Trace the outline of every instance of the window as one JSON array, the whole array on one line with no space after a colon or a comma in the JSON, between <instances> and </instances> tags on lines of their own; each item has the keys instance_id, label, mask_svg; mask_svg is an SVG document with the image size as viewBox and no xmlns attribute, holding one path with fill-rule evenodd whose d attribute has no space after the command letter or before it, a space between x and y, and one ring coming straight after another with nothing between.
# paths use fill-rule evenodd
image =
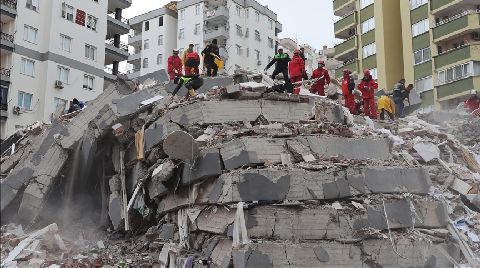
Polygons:
<instances>
[{"instance_id":1,"label":"window","mask_svg":"<svg viewBox=\"0 0 480 268\"><path fill-rule=\"evenodd\" d=\"M180 20L184 20L185 14L185 9L181 9L183 10L180 10Z\"/></svg>"},{"instance_id":2,"label":"window","mask_svg":"<svg viewBox=\"0 0 480 268\"><path fill-rule=\"evenodd\" d=\"M360 3L360 8L362 9L374 3L374 0L361 0Z\"/></svg>"},{"instance_id":3,"label":"window","mask_svg":"<svg viewBox=\"0 0 480 268\"><path fill-rule=\"evenodd\" d=\"M257 10L255 13L257 23L258 22L260 22L260 14Z\"/></svg>"},{"instance_id":4,"label":"window","mask_svg":"<svg viewBox=\"0 0 480 268\"><path fill-rule=\"evenodd\" d=\"M32 60L26 58L22 58L21 63L21 74L23 74L29 76L34 77L35 70L35 62Z\"/></svg>"},{"instance_id":5,"label":"window","mask_svg":"<svg viewBox=\"0 0 480 268\"><path fill-rule=\"evenodd\" d=\"M246 28L245 38L248 38L249 36L249 28Z\"/></svg>"},{"instance_id":6,"label":"window","mask_svg":"<svg viewBox=\"0 0 480 268\"><path fill-rule=\"evenodd\" d=\"M183 40L184 38L184 29L180 29L179 32L179 37L178 38L179 40Z\"/></svg>"},{"instance_id":7,"label":"window","mask_svg":"<svg viewBox=\"0 0 480 268\"><path fill-rule=\"evenodd\" d=\"M159 25L161 28L164 24L164 19L162 15L160 18L159 16Z\"/></svg>"},{"instance_id":8,"label":"window","mask_svg":"<svg viewBox=\"0 0 480 268\"><path fill-rule=\"evenodd\" d=\"M374 69L370 69L370 73L371 73L373 79L378 79L378 73L377 68L372 68Z\"/></svg>"},{"instance_id":9,"label":"window","mask_svg":"<svg viewBox=\"0 0 480 268\"><path fill-rule=\"evenodd\" d=\"M24 25L24 41L26 41L35 44L37 43L38 33L38 29L37 29L33 27L28 25Z\"/></svg>"},{"instance_id":10,"label":"window","mask_svg":"<svg viewBox=\"0 0 480 268\"><path fill-rule=\"evenodd\" d=\"M237 5L236 8L236 12L237 16L241 16L241 7Z\"/></svg>"},{"instance_id":11,"label":"window","mask_svg":"<svg viewBox=\"0 0 480 268\"><path fill-rule=\"evenodd\" d=\"M260 41L261 41L260 34L258 30L256 30L255 33L255 40Z\"/></svg>"},{"instance_id":12,"label":"window","mask_svg":"<svg viewBox=\"0 0 480 268\"><path fill-rule=\"evenodd\" d=\"M163 64L163 55L162 54L158 54L157 57L157 65L159 65Z\"/></svg>"},{"instance_id":13,"label":"window","mask_svg":"<svg viewBox=\"0 0 480 268\"><path fill-rule=\"evenodd\" d=\"M274 40L272 38L268 38L268 43L270 48L274 48Z\"/></svg>"},{"instance_id":14,"label":"window","mask_svg":"<svg viewBox=\"0 0 480 268\"><path fill-rule=\"evenodd\" d=\"M366 33L374 29L375 29L375 18L373 17L367 20L362 23L362 34L365 33Z\"/></svg>"},{"instance_id":15,"label":"window","mask_svg":"<svg viewBox=\"0 0 480 268\"><path fill-rule=\"evenodd\" d=\"M163 35L159 35L158 40L158 44L159 46L164 44L164 36Z\"/></svg>"},{"instance_id":16,"label":"window","mask_svg":"<svg viewBox=\"0 0 480 268\"><path fill-rule=\"evenodd\" d=\"M59 98L54 97L54 111L56 112L60 110L63 114L64 113L67 107L67 100L66 100Z\"/></svg>"},{"instance_id":17,"label":"window","mask_svg":"<svg viewBox=\"0 0 480 268\"><path fill-rule=\"evenodd\" d=\"M97 48L91 45L87 44L85 44L85 56L86 58L91 60L94 61L96 60L96 56Z\"/></svg>"},{"instance_id":18,"label":"window","mask_svg":"<svg viewBox=\"0 0 480 268\"><path fill-rule=\"evenodd\" d=\"M410 0L410 6L411 10L415 9L423 5L428 3L428 0Z\"/></svg>"},{"instance_id":19,"label":"window","mask_svg":"<svg viewBox=\"0 0 480 268\"><path fill-rule=\"evenodd\" d=\"M148 31L149 31L149 21L147 21L144 23L144 27L145 29L143 30Z\"/></svg>"},{"instance_id":20,"label":"window","mask_svg":"<svg viewBox=\"0 0 480 268\"><path fill-rule=\"evenodd\" d=\"M248 47L246 50L246 57L248 58L250 55L250 51Z\"/></svg>"},{"instance_id":21,"label":"window","mask_svg":"<svg viewBox=\"0 0 480 268\"><path fill-rule=\"evenodd\" d=\"M60 33L61 45L60 43L60 48L64 51L71 52L71 50L72 38L68 36L61 34Z\"/></svg>"},{"instance_id":22,"label":"window","mask_svg":"<svg viewBox=\"0 0 480 268\"><path fill-rule=\"evenodd\" d=\"M194 35L199 35L200 33L200 24L196 24L194 30Z\"/></svg>"},{"instance_id":23,"label":"window","mask_svg":"<svg viewBox=\"0 0 480 268\"><path fill-rule=\"evenodd\" d=\"M83 87L84 89L93 90L94 86L95 77L88 75L84 75L84 80Z\"/></svg>"},{"instance_id":24,"label":"window","mask_svg":"<svg viewBox=\"0 0 480 268\"><path fill-rule=\"evenodd\" d=\"M429 31L429 23L428 19L426 19L421 21L420 21L412 25L412 33L413 37L417 36Z\"/></svg>"},{"instance_id":25,"label":"window","mask_svg":"<svg viewBox=\"0 0 480 268\"><path fill-rule=\"evenodd\" d=\"M22 91L18 91L18 107L20 107L24 109L24 110L28 110L31 111L31 105L33 97L33 94L27 93Z\"/></svg>"},{"instance_id":26,"label":"window","mask_svg":"<svg viewBox=\"0 0 480 268\"><path fill-rule=\"evenodd\" d=\"M200 4L196 4L198 5L195 5L195 15L200 15Z\"/></svg>"},{"instance_id":27,"label":"window","mask_svg":"<svg viewBox=\"0 0 480 268\"><path fill-rule=\"evenodd\" d=\"M87 21L87 28L92 29L90 30L96 31L96 28L98 20L96 17L89 15L88 14Z\"/></svg>"},{"instance_id":28,"label":"window","mask_svg":"<svg viewBox=\"0 0 480 268\"><path fill-rule=\"evenodd\" d=\"M57 66L57 80L63 82L63 83L68 84L69 82L70 69L67 68L62 66Z\"/></svg>"},{"instance_id":29,"label":"window","mask_svg":"<svg viewBox=\"0 0 480 268\"><path fill-rule=\"evenodd\" d=\"M73 22L74 18L74 14L75 10L72 6L66 5L68 4L63 3L62 8L62 17L65 18L65 19Z\"/></svg>"},{"instance_id":30,"label":"window","mask_svg":"<svg viewBox=\"0 0 480 268\"><path fill-rule=\"evenodd\" d=\"M236 45L236 54L240 56L241 56L242 52L242 49L240 45Z\"/></svg>"},{"instance_id":31,"label":"window","mask_svg":"<svg viewBox=\"0 0 480 268\"><path fill-rule=\"evenodd\" d=\"M363 47L363 58L366 58L375 54L376 54L376 45L374 42Z\"/></svg>"},{"instance_id":32,"label":"window","mask_svg":"<svg viewBox=\"0 0 480 268\"><path fill-rule=\"evenodd\" d=\"M243 30L241 26L237 24L236 27L237 35L239 36L243 36Z\"/></svg>"},{"instance_id":33,"label":"window","mask_svg":"<svg viewBox=\"0 0 480 268\"><path fill-rule=\"evenodd\" d=\"M27 0L26 3L26 7L29 9L36 11L39 9L39 0Z\"/></svg>"},{"instance_id":34,"label":"window","mask_svg":"<svg viewBox=\"0 0 480 268\"><path fill-rule=\"evenodd\" d=\"M432 76L428 76L428 77L423 78L415 81L414 86L415 90L419 93L420 93L433 89L433 78Z\"/></svg>"},{"instance_id":35,"label":"window","mask_svg":"<svg viewBox=\"0 0 480 268\"><path fill-rule=\"evenodd\" d=\"M147 40L144 40L144 50L149 49L149 39L145 39Z\"/></svg>"},{"instance_id":36,"label":"window","mask_svg":"<svg viewBox=\"0 0 480 268\"><path fill-rule=\"evenodd\" d=\"M431 52L429 47L428 47L415 52L414 53L414 63L415 65L423 63L427 61L431 60Z\"/></svg>"},{"instance_id":37,"label":"window","mask_svg":"<svg viewBox=\"0 0 480 268\"><path fill-rule=\"evenodd\" d=\"M249 8L245 9L245 17L248 18L249 18L249 9L247 9Z\"/></svg>"},{"instance_id":38,"label":"window","mask_svg":"<svg viewBox=\"0 0 480 268\"><path fill-rule=\"evenodd\" d=\"M255 58L256 60L260 60L260 51L259 50L255 50Z\"/></svg>"},{"instance_id":39,"label":"window","mask_svg":"<svg viewBox=\"0 0 480 268\"><path fill-rule=\"evenodd\" d=\"M269 19L269 26L270 30L273 30L273 24L274 24L272 19Z\"/></svg>"},{"instance_id":40,"label":"window","mask_svg":"<svg viewBox=\"0 0 480 268\"><path fill-rule=\"evenodd\" d=\"M148 58L144 58L143 61L143 68L148 68L149 62Z\"/></svg>"},{"instance_id":41,"label":"window","mask_svg":"<svg viewBox=\"0 0 480 268\"><path fill-rule=\"evenodd\" d=\"M473 75L473 62L469 62L464 64L463 64L452 67L438 72L438 77L439 85L441 85L449 83L458 80L466 78L472 75Z\"/></svg>"}]
</instances>

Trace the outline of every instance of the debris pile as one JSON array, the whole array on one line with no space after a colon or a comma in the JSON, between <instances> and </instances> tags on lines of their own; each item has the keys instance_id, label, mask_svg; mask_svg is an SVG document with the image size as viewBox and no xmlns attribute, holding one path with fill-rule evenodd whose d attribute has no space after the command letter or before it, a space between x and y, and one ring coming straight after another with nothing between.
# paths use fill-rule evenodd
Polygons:
<instances>
[{"instance_id":1,"label":"debris pile","mask_svg":"<svg viewBox=\"0 0 480 268\"><path fill-rule=\"evenodd\" d=\"M336 102L319 97L290 95L275 92L276 85L261 74L207 79L196 100L170 103L168 94L173 88L168 84L145 82L140 91L132 92L137 86L129 81L121 81L107 90L74 118L54 124L42 132L24 138L18 151L1 161L6 176L1 183L2 223L19 222L30 228L37 228L56 221L63 229L87 219L97 227L108 231L104 249L97 248L95 252L66 245L62 252L71 251L84 256L94 268L125 263L132 266L149 265L156 267L324 267L340 266L451 267L463 264L472 266L479 263L480 245L479 189L480 175L478 155L452 136L442 133L438 127L412 117L393 124L353 116ZM46 264L64 264L75 254L70 254L54 263L47 263L48 256L42 255ZM31 261L15 256L8 261L19 263ZM4 254L10 256L14 250L7 246ZM2 233L2 244L10 238ZM97 258L104 263L95 266Z\"/></svg>"}]
</instances>

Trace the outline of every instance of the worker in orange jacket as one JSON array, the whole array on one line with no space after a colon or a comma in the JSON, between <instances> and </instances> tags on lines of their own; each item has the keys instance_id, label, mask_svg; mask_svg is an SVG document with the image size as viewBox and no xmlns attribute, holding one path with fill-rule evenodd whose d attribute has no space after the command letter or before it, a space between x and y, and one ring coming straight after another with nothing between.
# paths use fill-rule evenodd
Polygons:
<instances>
[{"instance_id":1,"label":"worker in orange jacket","mask_svg":"<svg viewBox=\"0 0 480 268\"><path fill-rule=\"evenodd\" d=\"M355 83L353 78L351 75L351 71L347 69L344 69L343 71L342 90L342 94L344 98L345 102L345 107L349 109L350 113L355 114L357 114L357 111L355 101L355 97L353 93L355 89Z\"/></svg>"},{"instance_id":2,"label":"worker in orange jacket","mask_svg":"<svg viewBox=\"0 0 480 268\"><path fill-rule=\"evenodd\" d=\"M371 74L369 68L364 71L364 76L358 86L358 88L362 93L363 104L364 110L364 114L372 119L377 119L378 115L375 100L375 92L378 88L378 84L373 78Z\"/></svg>"},{"instance_id":3,"label":"worker in orange jacket","mask_svg":"<svg viewBox=\"0 0 480 268\"><path fill-rule=\"evenodd\" d=\"M177 77L181 77L183 74L183 67L182 60L179 56L179 50L175 49L173 51L173 55L168 58L168 64L167 69L170 80L174 80L176 76Z\"/></svg>"},{"instance_id":4,"label":"worker in orange jacket","mask_svg":"<svg viewBox=\"0 0 480 268\"><path fill-rule=\"evenodd\" d=\"M301 58L300 54L300 50L296 49L295 48L294 55L289 63L289 68L288 66L291 83L292 82L294 85L294 91L293 93L298 95L300 91L301 82L303 77L305 73L305 63L303 59Z\"/></svg>"},{"instance_id":5,"label":"worker in orange jacket","mask_svg":"<svg viewBox=\"0 0 480 268\"><path fill-rule=\"evenodd\" d=\"M312 86L310 92L321 96L325 96L325 86L330 84L330 77L328 71L325 67L325 62L323 61L319 61L318 64L318 68L314 70L312 74L311 79L318 79Z\"/></svg>"}]
</instances>

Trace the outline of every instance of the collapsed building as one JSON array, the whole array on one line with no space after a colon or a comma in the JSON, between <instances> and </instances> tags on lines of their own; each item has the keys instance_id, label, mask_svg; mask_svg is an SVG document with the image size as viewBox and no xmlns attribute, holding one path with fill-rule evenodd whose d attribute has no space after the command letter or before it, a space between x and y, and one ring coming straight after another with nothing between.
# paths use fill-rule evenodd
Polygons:
<instances>
[{"instance_id":1,"label":"collapsed building","mask_svg":"<svg viewBox=\"0 0 480 268\"><path fill-rule=\"evenodd\" d=\"M70 254L57 254L68 249L60 242L49 261L61 264L91 260L98 267L115 265L128 258L130 266L151 265L146 267L448 267L464 265L474 267L480 263L480 234L479 157L454 137L419 119L411 118L395 123L381 122L353 116L338 103L318 96L283 94L269 91L274 82L264 75L242 75L207 79L199 95L193 100L170 103L169 93L174 89L171 84L149 80L139 86L131 81L119 80L75 117L55 122L49 127L36 126L15 142L9 156L2 158L1 204L2 224L19 223L32 230L47 225L49 230L70 228L84 228L89 225L129 238L123 242L136 245L113 254L114 246L98 246L95 257L88 251L73 261ZM2 252L3 265L30 265L40 250L38 231L25 237L31 242L10 244L12 227L1 231L6 246ZM104 250L109 257L98 261Z\"/></svg>"}]
</instances>

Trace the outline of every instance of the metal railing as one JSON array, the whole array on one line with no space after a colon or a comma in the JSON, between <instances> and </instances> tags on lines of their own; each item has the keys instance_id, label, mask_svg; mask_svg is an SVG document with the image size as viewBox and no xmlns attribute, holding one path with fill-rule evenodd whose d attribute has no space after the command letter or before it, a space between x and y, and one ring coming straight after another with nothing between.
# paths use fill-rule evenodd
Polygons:
<instances>
[{"instance_id":1,"label":"metal railing","mask_svg":"<svg viewBox=\"0 0 480 268\"><path fill-rule=\"evenodd\" d=\"M0 67L0 71L1 75L3 75L7 77L10 77L11 71L11 69L1 68Z\"/></svg>"},{"instance_id":2,"label":"metal railing","mask_svg":"<svg viewBox=\"0 0 480 268\"><path fill-rule=\"evenodd\" d=\"M17 7L17 0L1 0L0 4L3 5L5 5L13 9L16 9Z\"/></svg>"},{"instance_id":3,"label":"metal railing","mask_svg":"<svg viewBox=\"0 0 480 268\"><path fill-rule=\"evenodd\" d=\"M1 40L8 41L13 43L14 41L14 37L13 35L2 32L1 31L0 36Z\"/></svg>"},{"instance_id":4,"label":"metal railing","mask_svg":"<svg viewBox=\"0 0 480 268\"><path fill-rule=\"evenodd\" d=\"M458 14L454 15L442 20L435 24L435 27L437 27L452 21L460 18L467 15L474 14L480 14L480 9L476 9L478 10L466 10Z\"/></svg>"},{"instance_id":5,"label":"metal railing","mask_svg":"<svg viewBox=\"0 0 480 268\"><path fill-rule=\"evenodd\" d=\"M113 13L108 14L109 17L110 15L110 17L122 22L123 23L127 24L128 26L129 24L129 23L128 19L124 18L120 16L121 17L117 17L115 12Z\"/></svg>"},{"instance_id":6,"label":"metal railing","mask_svg":"<svg viewBox=\"0 0 480 268\"><path fill-rule=\"evenodd\" d=\"M128 52L129 50L129 46L126 44L120 41L119 40L118 44L115 44L115 40L113 38L111 39L106 40L106 43L123 50Z\"/></svg>"}]
</instances>

